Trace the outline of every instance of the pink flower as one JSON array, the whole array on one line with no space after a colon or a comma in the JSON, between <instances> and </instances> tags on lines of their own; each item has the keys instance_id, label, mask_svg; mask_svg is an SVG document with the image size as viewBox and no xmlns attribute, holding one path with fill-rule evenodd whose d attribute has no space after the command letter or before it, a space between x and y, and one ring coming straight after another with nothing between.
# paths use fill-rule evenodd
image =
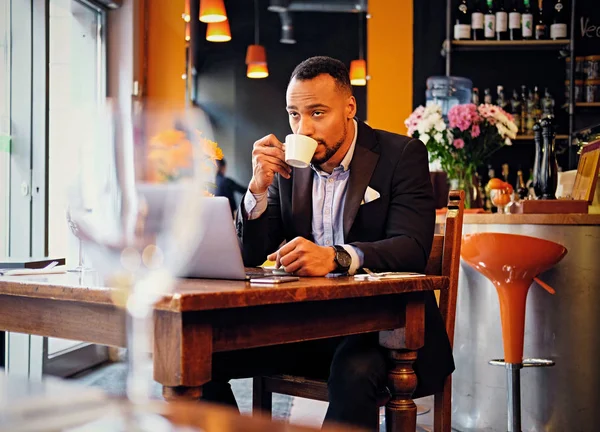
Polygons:
<instances>
[{"instance_id":1,"label":"pink flower","mask_svg":"<svg viewBox=\"0 0 600 432\"><path fill-rule=\"evenodd\" d=\"M478 124L474 124L472 127L471 132L471 137L473 138L477 138L480 134L481 133L480 128Z\"/></svg>"},{"instance_id":2,"label":"pink flower","mask_svg":"<svg viewBox=\"0 0 600 432\"><path fill-rule=\"evenodd\" d=\"M456 149L461 149L463 148L465 144L463 139L459 138L458 138L454 140L453 144Z\"/></svg>"},{"instance_id":3,"label":"pink flower","mask_svg":"<svg viewBox=\"0 0 600 432\"><path fill-rule=\"evenodd\" d=\"M464 131L470 128L472 124L479 123L480 119L477 111L477 107L473 104L463 104L459 105L455 105L449 110L448 115L449 124L451 128L457 128L461 131Z\"/></svg>"}]
</instances>

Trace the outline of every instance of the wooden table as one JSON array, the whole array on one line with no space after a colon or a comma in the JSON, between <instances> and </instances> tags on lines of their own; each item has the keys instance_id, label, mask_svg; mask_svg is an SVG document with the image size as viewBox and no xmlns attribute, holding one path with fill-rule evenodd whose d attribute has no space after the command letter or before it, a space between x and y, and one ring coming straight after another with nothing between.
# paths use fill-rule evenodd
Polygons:
<instances>
[{"instance_id":1,"label":"wooden table","mask_svg":"<svg viewBox=\"0 0 600 432\"><path fill-rule=\"evenodd\" d=\"M0 396L0 430L5 431L23 430L52 431L68 429L74 432L82 432L90 429L112 431L120 430L119 424L127 413L131 413L132 406L127 400L109 397L97 388L86 387L48 376L41 382L32 382L20 377L6 377L0 368L0 395L6 395L5 399ZM205 432L310 432L316 429L292 425L282 422L271 422L269 418L258 415L251 418L241 416L232 408L205 403L180 402L167 404L160 401L152 401L137 408L142 412L163 417L173 425L187 426L185 431L190 431L189 427ZM359 432L359 429L340 426L329 425L322 430L326 432Z\"/></svg>"},{"instance_id":2,"label":"wooden table","mask_svg":"<svg viewBox=\"0 0 600 432\"><path fill-rule=\"evenodd\" d=\"M412 366L418 350L424 344L424 292L448 288L448 278L435 276L388 281L355 281L353 277L331 278L306 278L279 286L256 286L240 281L204 280L181 280L173 293L156 304L154 343L154 379L163 385L163 394L167 400L197 399L201 394L201 386L211 380L212 353L369 332L382 331L379 342L390 351L390 358L394 366L389 373L389 388L394 396L387 407L387 421L394 431L415 431L416 407L411 398L417 383ZM4 330L77 340L105 345L125 346L124 313L111 303L111 290L80 280L74 275L50 275L46 277L0 277L0 330Z\"/></svg>"}]
</instances>

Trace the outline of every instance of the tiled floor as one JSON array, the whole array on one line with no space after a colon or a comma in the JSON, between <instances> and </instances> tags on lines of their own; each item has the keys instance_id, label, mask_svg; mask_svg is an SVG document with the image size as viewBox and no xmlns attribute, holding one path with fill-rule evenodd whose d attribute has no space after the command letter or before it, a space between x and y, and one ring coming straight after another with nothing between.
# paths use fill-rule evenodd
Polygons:
<instances>
[{"instance_id":1,"label":"tiled floor","mask_svg":"<svg viewBox=\"0 0 600 432\"><path fill-rule=\"evenodd\" d=\"M288 420L292 423L316 427L320 427L323 421L327 407L327 403L302 398L298 398L281 395L274 395L273 412L275 418ZM83 384L101 388L109 394L118 395L125 395L126 364L122 363L110 363L89 371L79 374L71 379ZM242 414L251 414L252 386L251 379L232 380L232 387ZM419 416L417 432L428 432L432 430L433 419L432 414L433 398L424 398L416 401L420 411L427 411ZM153 389L153 396L159 399L161 392L160 386L156 384ZM381 431L385 430L382 417Z\"/></svg>"}]
</instances>

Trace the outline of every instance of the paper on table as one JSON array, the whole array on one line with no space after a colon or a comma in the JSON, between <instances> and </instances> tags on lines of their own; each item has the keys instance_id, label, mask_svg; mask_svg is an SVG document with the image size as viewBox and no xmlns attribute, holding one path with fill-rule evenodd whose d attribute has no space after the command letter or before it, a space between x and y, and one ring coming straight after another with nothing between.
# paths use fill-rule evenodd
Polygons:
<instances>
[{"instance_id":1,"label":"paper on table","mask_svg":"<svg viewBox=\"0 0 600 432\"><path fill-rule=\"evenodd\" d=\"M46 274L60 274L66 272L66 266L58 266L48 269L41 268L39 269L22 268L16 269L0 269L0 275L7 276L31 275Z\"/></svg>"}]
</instances>

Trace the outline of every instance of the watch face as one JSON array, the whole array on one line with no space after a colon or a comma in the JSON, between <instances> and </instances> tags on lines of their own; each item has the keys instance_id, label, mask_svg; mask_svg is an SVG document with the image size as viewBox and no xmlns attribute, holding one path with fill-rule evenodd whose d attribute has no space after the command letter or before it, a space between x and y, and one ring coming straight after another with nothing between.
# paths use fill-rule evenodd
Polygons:
<instances>
[{"instance_id":1,"label":"watch face","mask_svg":"<svg viewBox=\"0 0 600 432\"><path fill-rule=\"evenodd\" d=\"M351 264L351 257L350 255L345 249L341 248L341 250L337 250L336 256L336 260L337 260L339 266L345 268L349 268Z\"/></svg>"}]
</instances>

